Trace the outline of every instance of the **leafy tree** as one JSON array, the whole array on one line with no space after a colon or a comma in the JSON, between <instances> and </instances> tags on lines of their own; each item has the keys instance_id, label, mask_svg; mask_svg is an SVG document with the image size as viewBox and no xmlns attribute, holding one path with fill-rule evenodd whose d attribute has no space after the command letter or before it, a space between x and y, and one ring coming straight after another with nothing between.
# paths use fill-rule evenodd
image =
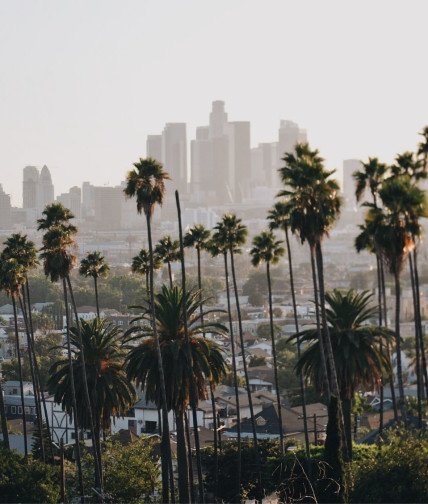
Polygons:
<instances>
[{"instance_id":1,"label":"leafy tree","mask_svg":"<svg viewBox=\"0 0 428 504\"><path fill-rule=\"evenodd\" d=\"M270 338L271 334L270 333L271 329L269 324L264 323L259 325L256 330L257 337L262 339L266 339ZM281 327L275 324L273 326L274 335L275 339L277 339L281 333L282 331Z\"/></svg>"},{"instance_id":2,"label":"leafy tree","mask_svg":"<svg viewBox=\"0 0 428 504\"><path fill-rule=\"evenodd\" d=\"M266 365L266 358L262 356L258 356L254 355L250 357L249 363L249 367L253 367L262 366Z\"/></svg>"},{"instance_id":3,"label":"leafy tree","mask_svg":"<svg viewBox=\"0 0 428 504\"><path fill-rule=\"evenodd\" d=\"M159 481L159 467L154 452L158 441L142 436L138 440L124 446L114 437L105 442L103 451L104 463L104 485L105 493L110 496L113 502L125 502L130 503L153 502L160 488ZM86 454L84 462L87 468L86 473L87 484L90 484L90 471L92 454Z\"/></svg>"},{"instance_id":4,"label":"leafy tree","mask_svg":"<svg viewBox=\"0 0 428 504\"><path fill-rule=\"evenodd\" d=\"M0 502L9 503L23 503L58 502L60 497L59 472L58 467L41 463L40 461L30 461L14 451L12 452L0 448Z\"/></svg>"}]
</instances>

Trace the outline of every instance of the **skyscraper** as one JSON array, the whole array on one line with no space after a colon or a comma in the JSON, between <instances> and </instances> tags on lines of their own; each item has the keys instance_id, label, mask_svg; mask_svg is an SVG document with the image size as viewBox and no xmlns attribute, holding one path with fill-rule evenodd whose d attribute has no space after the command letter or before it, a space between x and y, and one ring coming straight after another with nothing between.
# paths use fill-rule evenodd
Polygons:
<instances>
[{"instance_id":1,"label":"skyscraper","mask_svg":"<svg viewBox=\"0 0 428 504\"><path fill-rule=\"evenodd\" d=\"M50 204L54 201L54 188L50 172L46 165L44 165L40 173L38 184L38 192L37 201L38 213L41 214L45 207Z\"/></svg>"},{"instance_id":2,"label":"skyscraper","mask_svg":"<svg viewBox=\"0 0 428 504\"><path fill-rule=\"evenodd\" d=\"M165 171L169 174L171 181L168 185L175 190L178 190L181 196L187 194L188 190L187 159L187 146L186 123L167 123L162 133L161 152L162 159L161 160Z\"/></svg>"},{"instance_id":3,"label":"skyscraper","mask_svg":"<svg viewBox=\"0 0 428 504\"><path fill-rule=\"evenodd\" d=\"M26 166L23 170L23 209L37 209L39 176L39 171L37 167L33 166Z\"/></svg>"},{"instance_id":4,"label":"skyscraper","mask_svg":"<svg viewBox=\"0 0 428 504\"><path fill-rule=\"evenodd\" d=\"M51 204L54 200L54 186L53 186L50 172L46 165L45 167L44 165L40 173L38 168L34 166L26 166L23 170L23 208L26 212L26 218L27 224L35 224L36 219L40 217L46 205Z\"/></svg>"},{"instance_id":5,"label":"skyscraper","mask_svg":"<svg viewBox=\"0 0 428 504\"><path fill-rule=\"evenodd\" d=\"M11 202L10 195L6 194L3 189L2 185L0 183L0 229L3 230L10 229L12 224L11 219Z\"/></svg>"}]
</instances>

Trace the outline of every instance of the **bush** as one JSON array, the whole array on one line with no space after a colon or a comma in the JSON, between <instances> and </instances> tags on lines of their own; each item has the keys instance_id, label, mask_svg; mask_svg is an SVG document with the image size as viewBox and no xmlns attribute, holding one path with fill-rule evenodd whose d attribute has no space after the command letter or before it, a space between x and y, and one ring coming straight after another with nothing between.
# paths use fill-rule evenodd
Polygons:
<instances>
[{"instance_id":1,"label":"bush","mask_svg":"<svg viewBox=\"0 0 428 504\"><path fill-rule=\"evenodd\" d=\"M59 501L60 495L60 483L59 468L36 461L26 461L24 457L15 452L8 451L0 447L0 502L9 503L55 503Z\"/></svg>"}]
</instances>

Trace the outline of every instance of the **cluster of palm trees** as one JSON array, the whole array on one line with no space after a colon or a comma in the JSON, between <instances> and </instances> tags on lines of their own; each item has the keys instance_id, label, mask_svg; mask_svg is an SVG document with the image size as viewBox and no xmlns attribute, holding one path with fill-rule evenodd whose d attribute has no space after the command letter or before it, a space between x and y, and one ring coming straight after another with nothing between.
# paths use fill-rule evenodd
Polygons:
<instances>
[{"instance_id":1,"label":"cluster of palm trees","mask_svg":"<svg viewBox=\"0 0 428 504\"><path fill-rule=\"evenodd\" d=\"M247 239L248 229L236 215L226 213L211 232L200 225L193 226L183 236L179 198L176 192L179 239L174 241L168 234L153 246L151 222L155 206L163 203L168 175L155 159L139 159L127 174L126 197L136 199L138 213L146 217L148 244L132 261L131 271L146 277L146 295L136 307L140 313L125 336L109 322L100 318L97 280L108 275L109 267L98 252L90 252L80 263L79 273L94 280L97 318L91 323L78 320L70 274L76 262L74 237L77 231L70 211L57 203L47 206L38 222L38 229L44 232L40 257L46 276L54 282L62 281L65 307L67 358L52 366L48 389L74 420L79 487L80 496L84 494L78 429L89 429L94 443L94 484L98 497L103 497L101 432L109 429L111 415L123 415L136 399L135 382L158 407L161 433L162 495L163 502L175 502L175 497L168 415L169 410L175 413L177 432L179 501L204 501L196 411L198 401L211 398L214 432L215 482L218 489L218 423L213 390L226 372L225 360L217 345L206 337L207 333L229 334L237 416L236 502L241 498L242 455L237 360L238 346L244 352L243 328L235 261ZM365 220L355 244L358 251L365 249L376 254L378 269L378 303L373 309L369 292L325 293L322 243L339 215L341 204L337 184L318 153L306 143L296 145L294 151L283 155L284 165L279 171L283 187L267 216L268 228L253 238L250 252L252 265L266 264L267 291L278 419L282 428L281 399L278 378L272 304L271 268L287 253L292 301L296 332L292 339L296 340L305 432L306 456L310 457L305 395L305 379L310 380L329 402L332 396L339 398L345 455L350 459L352 452L350 404L357 389L383 386L384 376L388 376L394 391L390 362L391 338L394 334L401 413L405 422L406 416L400 354L400 273L409 257L415 308L415 330L418 373L418 400L421 405L423 383L428 388L420 312L417 247L421 234L420 218L426 215L425 196L418 184L427 174L428 126L417 153L403 153L390 168L371 157L355 175L357 200L368 187L372 197ZM10 237L0 257L0 285L10 296L14 307L17 356L20 364L17 309L18 304L24 317L39 422L39 437L43 439L41 409L44 399L33 349L34 337L31 318L28 271L37 266L37 252L33 243L19 233ZM290 240L290 233L309 246L315 311L315 329L299 331ZM202 253L223 257L229 324L227 329L213 318L202 292ZM255 475L258 501L263 497L263 474L260 461L257 431L246 361L243 357L243 371L250 412L256 466ZM394 333L388 330L385 304L384 265L394 275L396 290L396 320ZM196 249L199 290L187 292L184 258L185 247ZM193 415L199 497L195 498L188 413L189 407ZM167 264L169 283L155 292L154 271ZM171 263L181 261L181 285L174 284ZM7 430L4 404L0 403L2 427L7 447ZM232 322L232 295L238 324L236 334ZM286 249L274 234L275 229L284 232ZM280 427L280 449L284 455L284 438ZM369 324L377 314L378 325Z\"/></svg>"},{"instance_id":2,"label":"cluster of palm trees","mask_svg":"<svg viewBox=\"0 0 428 504\"><path fill-rule=\"evenodd\" d=\"M393 276L395 287L395 338L396 370L399 398L399 407L403 422L407 425L407 415L403 381L401 350L400 321L400 304L401 294L400 277L408 259L413 296L415 329L415 338L419 424L422 425L422 396L428 397L428 378L421 318L417 252L422 236L421 218L428 216L427 200L424 189L420 187L420 183L427 178L428 126L420 133L423 138L416 152L405 152L396 156L394 163L390 166L380 162L377 158L370 158L367 162L362 164L362 170L354 173L356 184L356 197L359 202L365 193L369 193L371 200L362 203L368 209L364 223L360 227L361 231L355 241L356 251L367 250L375 255L377 262L379 325L387 326L386 302L384 268ZM395 417L398 418L398 409L396 405L393 378L391 372L389 378L394 401ZM390 352L389 345L383 351Z\"/></svg>"}]
</instances>

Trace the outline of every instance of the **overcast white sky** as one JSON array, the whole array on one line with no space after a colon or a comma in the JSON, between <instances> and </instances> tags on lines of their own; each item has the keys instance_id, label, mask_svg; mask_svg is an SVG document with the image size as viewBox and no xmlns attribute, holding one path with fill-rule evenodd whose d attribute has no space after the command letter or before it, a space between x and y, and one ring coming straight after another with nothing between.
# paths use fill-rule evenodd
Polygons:
<instances>
[{"instance_id":1,"label":"overcast white sky","mask_svg":"<svg viewBox=\"0 0 428 504\"><path fill-rule=\"evenodd\" d=\"M280 119L290 119L307 129L310 145L320 150L328 168L341 168L343 159L376 156L390 163L398 152L415 149L419 140L418 133L428 122L428 72L427 67L428 1L358 0L256 0L0 0L0 182L16 206L21 204L22 170L25 165L49 166L57 194L86 180L98 185L118 184L139 157L145 157L146 135L161 133L165 122L186 122L188 139L194 138L196 126L207 124L212 100L224 100L230 120L251 120L252 145L276 140Z\"/></svg>"}]
</instances>

